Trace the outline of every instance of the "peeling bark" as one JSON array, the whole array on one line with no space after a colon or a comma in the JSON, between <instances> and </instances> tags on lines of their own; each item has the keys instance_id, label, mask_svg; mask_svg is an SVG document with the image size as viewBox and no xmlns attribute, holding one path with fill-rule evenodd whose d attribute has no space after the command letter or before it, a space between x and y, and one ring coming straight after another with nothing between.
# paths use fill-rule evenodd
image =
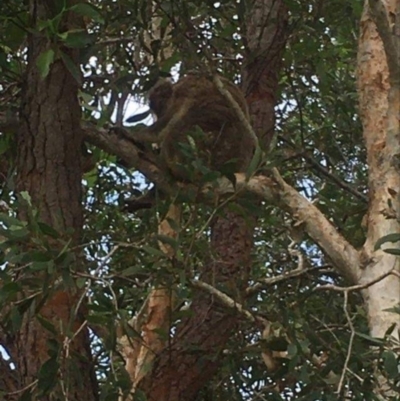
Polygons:
<instances>
[{"instance_id":1,"label":"peeling bark","mask_svg":"<svg viewBox=\"0 0 400 401\"><path fill-rule=\"evenodd\" d=\"M151 374L151 367L156 356L164 350L170 333L171 325L171 314L174 307L174 303L175 297L174 288L170 288L166 285L160 285L152 289L140 311L132 320L133 325L135 330L141 334L141 340L130 339L126 336L120 337L119 342L126 365L126 369L131 379L132 385L132 393L134 393L140 382L147 374ZM175 228L179 226L180 220L181 209L179 205L171 204L165 217L159 224L158 230L159 234L176 240L178 233L171 225L169 221L174 221ZM160 248L168 258L172 259L175 254L174 248L170 245L159 241Z\"/></svg>"},{"instance_id":2,"label":"peeling bark","mask_svg":"<svg viewBox=\"0 0 400 401\"><path fill-rule=\"evenodd\" d=\"M400 99L400 40L396 36L400 31L400 6L397 0L380 1L372 0L365 2L361 23L358 57L358 85L361 117L363 125L363 133L366 146L369 171L370 202L367 219L368 227L367 238L362 251L366 263L360 282L369 282L388 271L393 270L400 273L400 257L384 252L385 248L394 247L387 243L376 251L375 245L378 240L388 234L400 233L400 130L399 121ZM398 341L400 325L399 315L390 310L400 304L400 274L389 276L364 290L363 295L367 311L371 336L383 338L392 324L397 326L391 333ZM381 400L394 399L398 395L387 383L386 378L378 372L374 392Z\"/></svg>"},{"instance_id":3,"label":"peeling bark","mask_svg":"<svg viewBox=\"0 0 400 401\"><path fill-rule=\"evenodd\" d=\"M367 151L367 157L369 168L369 177L370 203L367 220L368 226L367 240L363 248L363 256L367 263L360 279L360 283L371 281L378 276L394 268L400 271L400 258L374 249L376 242L383 236L393 233L400 233L400 169L398 161L400 157L400 136L398 114L400 107L399 86L394 83L390 84L387 59L383 44L366 1L361 23L358 59L358 81L360 108L360 113L363 125L363 133ZM365 290L363 294L368 312L368 319L372 336L383 337L387 329L394 323L399 323L397 315L386 310L397 305L400 301L400 278L392 275ZM387 1L387 11L393 13L395 9L396 0Z\"/></svg>"}]
</instances>

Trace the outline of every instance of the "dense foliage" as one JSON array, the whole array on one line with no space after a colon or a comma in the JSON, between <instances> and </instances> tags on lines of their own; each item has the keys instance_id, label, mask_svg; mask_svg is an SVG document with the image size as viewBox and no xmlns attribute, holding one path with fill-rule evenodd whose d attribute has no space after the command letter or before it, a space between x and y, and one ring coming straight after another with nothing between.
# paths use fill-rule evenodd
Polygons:
<instances>
[{"instance_id":1,"label":"dense foliage","mask_svg":"<svg viewBox=\"0 0 400 401\"><path fill-rule=\"evenodd\" d=\"M15 137L12 128L0 126L0 221L0 265L2 326L12 331L18 329L22 316L32 302L41 302L57 274L53 266L63 264L62 279L87 286L90 303L89 323L93 329L93 350L98 362L97 369L103 400L117 400L118 389L129 385L120 359L116 353L116 322L123 326L140 308L150 288L159 282L168 282L176 288L180 304L189 304L193 293L189 280L198 276L199 266L209 252L207 220L219 210L191 201L185 203L178 240L170 242L177 251L175 260L168 260L158 248L157 224L168 208L168 202L160 198L155 208L128 214L124 208L126 198L151 186L141 174L121 166L114 156L90 146L96 166L83 177L85 219L82 251L87 265L86 274L75 271L75 260L67 242L51 229L38 221L33 207L27 224L16 220L17 205L30 202L27 194L16 197L14 186ZM248 198L240 201L247 212L257 216L253 262L247 299L241 301L246 309L273 322L268 340L262 340L259 326L244 318L240 329L226 346L223 367L199 396L199 400L336 400L339 386L347 388L350 400L373 400L371 389L377 353L382 356L379 368L395 383L398 378L396 357L381 342L370 338L361 299L357 292L351 292L346 300L342 291L318 288L327 284L346 285L325 256L302 232L283 211L265 204L255 206ZM357 247L364 242L362 219L367 208L367 169L357 106L355 75L358 27L362 6L361 0L305 1L289 0L290 32L280 78L280 99L277 106L276 136L266 162L267 167L276 166L287 181L318 206L338 229ZM156 1L153 11L147 0L94 0L87 4L77 4L74 10L87 19L87 29L58 32L58 20L44 21L42 27L57 46L39 59L38 66L44 75L56 57L63 57L54 49L79 48L83 76L71 65L70 70L82 84L80 96L84 119L120 126L145 103L145 93L158 77L173 71L179 74L209 65L231 79L239 81L242 61L247 58L243 28L248 5L246 1ZM26 61L28 22L26 2L7 0L0 3L0 114L12 119L19 107L20 84ZM264 348L275 351L287 351L278 370L269 373L260 355ZM301 269L301 273L275 281L271 279ZM53 252L54 240L65 245L61 251ZM32 278L38 270L47 278L43 281ZM178 310L173 318L177 323L186 311ZM25 287L40 295L26 297ZM63 1L57 1L60 13L64 11ZM23 273L14 270L16 265L23 266ZM15 281L15 274L22 274L23 279ZM13 302L13 309L4 308ZM155 22L153 12L159 17Z\"/></svg>"}]
</instances>

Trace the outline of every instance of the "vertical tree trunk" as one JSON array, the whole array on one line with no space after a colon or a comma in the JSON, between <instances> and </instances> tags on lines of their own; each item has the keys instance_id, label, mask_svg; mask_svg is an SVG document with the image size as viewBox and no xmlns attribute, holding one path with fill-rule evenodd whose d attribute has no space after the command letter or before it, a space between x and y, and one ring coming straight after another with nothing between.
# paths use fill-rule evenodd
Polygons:
<instances>
[{"instance_id":1,"label":"vertical tree trunk","mask_svg":"<svg viewBox=\"0 0 400 401\"><path fill-rule=\"evenodd\" d=\"M275 118L274 108L277 100L277 92L282 60L282 51L288 37L287 25L288 21L287 9L283 1L259 0L254 0L247 16L245 31L245 35L247 43L245 64L243 70L243 87L249 107L253 127L258 136L262 148L267 150L274 136Z\"/></svg>"},{"instance_id":2,"label":"vertical tree trunk","mask_svg":"<svg viewBox=\"0 0 400 401\"><path fill-rule=\"evenodd\" d=\"M31 195L33 207L39 211L39 220L56 229L66 240L72 231L73 243L79 244L82 226L81 172L81 159L82 133L80 127L81 112L78 100L78 84L62 60L60 50L76 64L79 72L77 53L55 43L55 37L50 41L44 32L35 31L29 35L27 72L22 93L22 103L20 115L20 127L18 135L17 176L17 192L26 191ZM18 357L17 361L22 387L28 386L33 392L42 365L47 361L52 366L41 372L52 376L56 369L55 387L47 393L40 393L40 400L97 400L97 394L93 373L87 328L81 324L85 321L79 312L75 317L74 312L78 295L70 289L63 289L59 283L60 289L50 291L49 296L37 313L55 325L56 335L45 329L33 315L35 310L28 310L24 316L22 326L16 338ZM30 0L30 14L33 30L37 30L37 23L54 18L59 12L56 0ZM55 51L54 60L45 78L41 78L38 67L38 57L51 48ZM81 24L81 18L71 13L64 13L60 31L66 31ZM20 208L20 218L27 218L26 211ZM54 240L52 245L55 251L60 244ZM72 332L73 340L69 341L68 332ZM49 341L53 341L52 352L49 348ZM55 351L54 341L59 345Z\"/></svg>"},{"instance_id":3,"label":"vertical tree trunk","mask_svg":"<svg viewBox=\"0 0 400 401\"><path fill-rule=\"evenodd\" d=\"M225 344L238 326L239 320L235 314L224 311L214 298L199 292L194 298L191 309L192 314L180 324L170 346L156 358L151 374L139 385L146 394L148 401L193 401L198 392L215 373L220 365ZM273 133L274 121L274 111L280 64L287 33L284 29L287 21L287 14L282 1L271 0L255 1L248 15L254 17L247 19L249 54L256 50L257 57L245 67L243 74L247 98L256 131L267 146ZM201 278L217 286L235 299L239 299L251 265L250 253L253 244L251 219L226 210L223 215L215 218L212 224L211 247L215 258L213 262L206 264ZM268 18L271 12L275 18Z\"/></svg>"},{"instance_id":4,"label":"vertical tree trunk","mask_svg":"<svg viewBox=\"0 0 400 401\"><path fill-rule=\"evenodd\" d=\"M393 274L366 288L363 292L371 335L375 337L383 338L391 326L396 325L392 335L399 340L400 316L392 310L400 304L400 257L384 252L384 248L394 248L392 243L383 244L381 249L376 250L375 246L378 240L386 235L400 233L400 170L399 166L400 140L399 114L400 106L400 39L395 34L400 32L400 6L398 0L380 1L367 1L362 15L358 54L358 82L360 109L369 168L369 190L370 202L367 219L368 226L367 239L362 252L365 263L359 282L363 284L370 282L385 273L393 271ZM397 392L391 389L384 376L377 372L377 384L374 392L380 400L397 399Z\"/></svg>"},{"instance_id":5,"label":"vertical tree trunk","mask_svg":"<svg viewBox=\"0 0 400 401\"><path fill-rule=\"evenodd\" d=\"M361 22L361 30L358 55L358 79L360 110L363 126L363 131L367 152L369 171L370 204L367 221L368 225L367 239L363 251L366 264L360 283L369 282L386 272L394 269L400 272L400 259L396 256L374 249L376 242L382 237L389 234L400 233L400 226L399 222L400 210L399 190L400 186L400 173L397 160L400 153L400 137L398 116L399 98L399 87L395 88L389 77L387 60L382 41L372 17L367 0ZM391 275L363 291L368 313L368 318L372 336L382 337L391 325L399 322L398 315L387 310L396 306L400 301L400 277ZM392 0L388 7L394 12L396 0ZM389 125L390 120L396 122L397 126ZM393 247L392 243L388 243L382 247ZM394 92L395 96L389 97L390 92Z\"/></svg>"}]
</instances>

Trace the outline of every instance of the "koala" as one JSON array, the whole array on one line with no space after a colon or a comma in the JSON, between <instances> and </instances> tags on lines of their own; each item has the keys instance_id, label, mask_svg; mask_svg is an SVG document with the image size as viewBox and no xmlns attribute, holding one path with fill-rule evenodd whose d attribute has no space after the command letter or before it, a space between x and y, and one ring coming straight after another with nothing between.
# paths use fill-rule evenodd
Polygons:
<instances>
[{"instance_id":1,"label":"koala","mask_svg":"<svg viewBox=\"0 0 400 401\"><path fill-rule=\"evenodd\" d=\"M245 130L236 112L230 103L218 90L212 80L202 74L190 74L180 79L175 85L165 79L159 81L149 92L149 105L156 118L155 123L147 128L150 137L156 137L159 144L161 159L173 176L173 177L187 182L187 171L184 167L186 163L190 162L179 144L188 142L187 136L200 128L201 134L192 136L203 163L212 170L225 171L227 166L232 173L245 171L252 157L255 146L254 138ZM224 85L242 110L248 120L249 115L246 101L240 89L226 79L221 78Z\"/></svg>"}]
</instances>

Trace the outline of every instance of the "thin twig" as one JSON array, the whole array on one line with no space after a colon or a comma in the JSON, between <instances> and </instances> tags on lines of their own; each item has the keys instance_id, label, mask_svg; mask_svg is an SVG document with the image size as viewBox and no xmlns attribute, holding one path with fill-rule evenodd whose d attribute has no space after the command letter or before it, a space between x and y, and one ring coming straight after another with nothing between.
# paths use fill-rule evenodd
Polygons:
<instances>
[{"instance_id":1,"label":"thin twig","mask_svg":"<svg viewBox=\"0 0 400 401\"><path fill-rule=\"evenodd\" d=\"M267 322L266 319L251 312L247 310L240 304L236 301L224 293L207 283L199 280L190 280L191 285L204 291L215 297L225 306L238 312L243 316L249 321L253 323L262 323L264 326Z\"/></svg>"},{"instance_id":2,"label":"thin twig","mask_svg":"<svg viewBox=\"0 0 400 401\"><path fill-rule=\"evenodd\" d=\"M289 271L281 275L269 278L261 279L254 285L246 289L246 295L250 295L254 293L260 289L284 281L305 275L316 273L325 274L331 273L335 271L333 270L321 269L320 267L316 268L315 267L311 268L306 268L300 267L302 268L296 268L295 270Z\"/></svg>"},{"instance_id":3,"label":"thin twig","mask_svg":"<svg viewBox=\"0 0 400 401\"><path fill-rule=\"evenodd\" d=\"M333 174L326 168L312 158L307 155L303 154L302 157L313 167L317 170L321 172L324 176L328 178L337 185L344 190L348 192L365 203L368 203L368 196L361 193L353 188L350 184Z\"/></svg>"},{"instance_id":4,"label":"thin twig","mask_svg":"<svg viewBox=\"0 0 400 401\"><path fill-rule=\"evenodd\" d=\"M365 203L368 203L368 196L360 192L353 188L350 184L336 176L310 156L303 152L298 155L303 158L309 165L336 184L340 188L348 192ZM282 136L279 136L279 139L283 141L287 144L293 149L295 148L293 144Z\"/></svg>"},{"instance_id":5,"label":"thin twig","mask_svg":"<svg viewBox=\"0 0 400 401\"><path fill-rule=\"evenodd\" d=\"M109 45L122 43L127 42L133 42L138 38L131 36L127 36L129 37L111 37L102 39L96 42L96 44L105 45Z\"/></svg>"},{"instance_id":6,"label":"thin twig","mask_svg":"<svg viewBox=\"0 0 400 401\"><path fill-rule=\"evenodd\" d=\"M342 392L346 375L346 371L347 371L352 351L353 343L355 335L355 329L348 310L348 296L349 292L347 291L345 292L344 293L344 300L343 309L350 328L351 332L348 348L346 357L341 376L336 393L337 393L338 397L338 399L340 399Z\"/></svg>"},{"instance_id":7,"label":"thin twig","mask_svg":"<svg viewBox=\"0 0 400 401\"><path fill-rule=\"evenodd\" d=\"M7 393L9 395L14 395L19 394L26 391L27 390L37 385L38 381L37 379L31 383L20 389L19 390Z\"/></svg>"},{"instance_id":8,"label":"thin twig","mask_svg":"<svg viewBox=\"0 0 400 401\"><path fill-rule=\"evenodd\" d=\"M397 270L393 269L391 270L386 272L377 277L369 282L362 284L346 287L342 287L334 285L327 285L319 286L314 288L314 291L327 290L329 290L341 292L349 292L362 290L367 288L377 283L390 275L394 275L400 278L400 274Z\"/></svg>"}]
</instances>

